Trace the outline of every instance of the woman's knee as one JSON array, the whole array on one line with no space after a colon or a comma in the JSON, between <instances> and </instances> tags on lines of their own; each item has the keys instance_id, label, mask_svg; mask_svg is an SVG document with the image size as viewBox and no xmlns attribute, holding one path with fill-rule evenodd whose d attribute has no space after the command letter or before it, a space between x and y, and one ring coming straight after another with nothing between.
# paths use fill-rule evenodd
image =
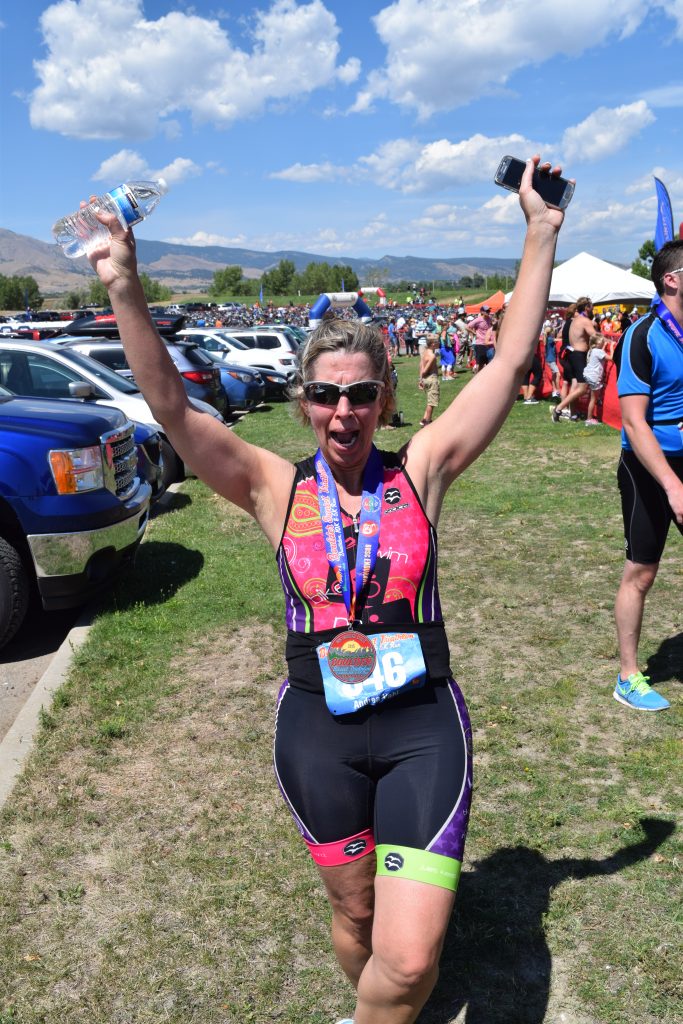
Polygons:
<instances>
[{"instance_id":1,"label":"woman's knee","mask_svg":"<svg viewBox=\"0 0 683 1024\"><path fill-rule=\"evenodd\" d=\"M413 944L407 944L403 941L395 942L378 942L373 938L373 958L376 965L397 990L407 993L421 989L429 981L433 986L437 980L440 949L422 948Z\"/></svg>"}]
</instances>

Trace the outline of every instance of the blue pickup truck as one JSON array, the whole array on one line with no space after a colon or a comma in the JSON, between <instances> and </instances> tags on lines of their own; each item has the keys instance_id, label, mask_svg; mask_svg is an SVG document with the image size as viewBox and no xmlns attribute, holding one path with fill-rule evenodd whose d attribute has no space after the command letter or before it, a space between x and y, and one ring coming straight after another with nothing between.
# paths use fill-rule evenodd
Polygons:
<instances>
[{"instance_id":1,"label":"blue pickup truck","mask_svg":"<svg viewBox=\"0 0 683 1024\"><path fill-rule=\"evenodd\" d=\"M111 581L116 572L131 562L147 526L151 493L150 483L139 476L139 455L135 440L135 427L120 410L95 405L36 398L19 398L0 388L0 647L7 643L20 627L35 587L46 610L64 609L82 604Z\"/></svg>"}]
</instances>

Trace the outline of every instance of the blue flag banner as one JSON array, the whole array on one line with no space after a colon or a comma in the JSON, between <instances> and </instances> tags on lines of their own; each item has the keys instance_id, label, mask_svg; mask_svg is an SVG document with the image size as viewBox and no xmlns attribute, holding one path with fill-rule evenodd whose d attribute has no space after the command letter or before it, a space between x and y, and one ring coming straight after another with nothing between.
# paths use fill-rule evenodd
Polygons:
<instances>
[{"instance_id":1,"label":"blue flag banner","mask_svg":"<svg viewBox=\"0 0 683 1024\"><path fill-rule=\"evenodd\" d=\"M658 252L666 242L672 241L674 237L673 216L670 198L667 190L664 184L656 177L654 178L657 197L657 218L654 243L655 251Z\"/></svg>"},{"instance_id":2,"label":"blue flag banner","mask_svg":"<svg viewBox=\"0 0 683 1024\"><path fill-rule=\"evenodd\" d=\"M263 286L261 283L259 294L259 299L261 306L263 303Z\"/></svg>"}]
</instances>

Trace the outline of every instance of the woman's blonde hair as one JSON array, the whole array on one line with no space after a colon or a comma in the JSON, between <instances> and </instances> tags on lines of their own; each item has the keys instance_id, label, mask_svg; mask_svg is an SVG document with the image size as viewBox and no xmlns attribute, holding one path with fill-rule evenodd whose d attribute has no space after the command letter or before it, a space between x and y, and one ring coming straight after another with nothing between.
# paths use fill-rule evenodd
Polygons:
<instances>
[{"instance_id":1,"label":"woman's blonde hair","mask_svg":"<svg viewBox=\"0 0 683 1024\"><path fill-rule=\"evenodd\" d=\"M383 425L391 421L395 407L393 383L385 343L380 329L373 325L368 325L356 320L343 320L333 317L325 319L311 334L300 350L296 376L288 390L288 394L293 403L294 415L306 425L310 420L305 408L304 384L316 379L314 368L317 358L327 352L361 353L367 355L372 365L374 378L384 383L381 396L382 405L378 422Z\"/></svg>"}]
</instances>

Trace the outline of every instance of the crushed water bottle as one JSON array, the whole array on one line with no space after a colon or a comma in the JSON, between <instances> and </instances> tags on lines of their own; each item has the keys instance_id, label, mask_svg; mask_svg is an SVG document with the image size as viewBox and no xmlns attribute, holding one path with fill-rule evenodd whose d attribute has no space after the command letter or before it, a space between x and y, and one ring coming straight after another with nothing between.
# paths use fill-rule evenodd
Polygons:
<instances>
[{"instance_id":1,"label":"crushed water bottle","mask_svg":"<svg viewBox=\"0 0 683 1024\"><path fill-rule=\"evenodd\" d=\"M74 258L88 254L102 244L106 244L110 236L108 229L96 218L96 211L102 211L114 213L124 228L132 226L143 220L152 212L168 189L165 181L160 179L156 181L134 181L125 183L93 200L86 206L59 220L52 228L53 235L67 257Z\"/></svg>"}]
</instances>

